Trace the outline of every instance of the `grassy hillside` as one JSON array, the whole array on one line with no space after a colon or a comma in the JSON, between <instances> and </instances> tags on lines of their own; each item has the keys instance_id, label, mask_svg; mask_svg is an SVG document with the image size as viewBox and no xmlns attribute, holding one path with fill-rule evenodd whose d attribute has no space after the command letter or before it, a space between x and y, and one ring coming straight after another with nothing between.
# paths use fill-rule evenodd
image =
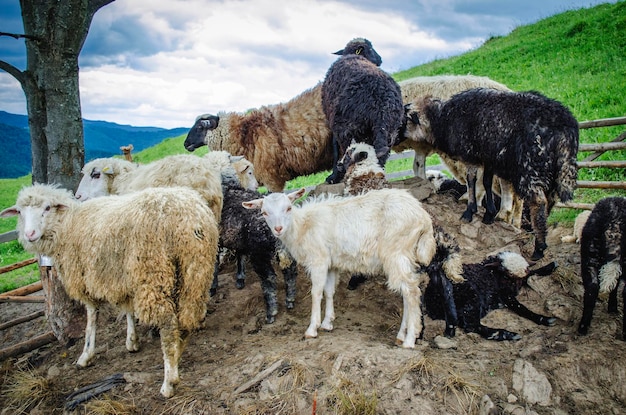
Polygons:
<instances>
[{"instance_id":1,"label":"grassy hillside","mask_svg":"<svg viewBox=\"0 0 626 415\"><path fill-rule=\"evenodd\" d=\"M507 36L491 38L474 50L452 58L438 60L394 74L395 79L399 81L415 76L446 74L471 74L487 76L505 84L515 90L536 90L567 105L579 121L626 115L626 44L626 0L613 4L603 4L593 8L570 11L544 19L534 24L516 28ZM134 154L135 160L144 164L171 154L187 153L183 147L184 135L164 140L159 144ZM0 180L0 210L11 205L19 188L30 183L30 176L18 179ZM610 141L626 129L622 126L587 130L581 130L581 141L585 143ZM580 171L579 177L584 180L626 180L626 171L613 169L588 169ZM5 265L27 256L16 242L0 245L0 265ZM291 188L321 183L327 172L291 180L286 187ZM621 192L577 190L577 200L593 201L610 194L626 194ZM576 213L570 210L557 211L552 214L550 220L571 220ZM0 219L0 233L16 228L14 219ZM388 167L389 171L410 169L410 161L405 160ZM602 159L626 160L626 151L605 154ZM192 154L203 155L208 150L204 147ZM0 279L0 292L4 289ZM436 162L436 155L429 162Z\"/></svg>"}]
</instances>

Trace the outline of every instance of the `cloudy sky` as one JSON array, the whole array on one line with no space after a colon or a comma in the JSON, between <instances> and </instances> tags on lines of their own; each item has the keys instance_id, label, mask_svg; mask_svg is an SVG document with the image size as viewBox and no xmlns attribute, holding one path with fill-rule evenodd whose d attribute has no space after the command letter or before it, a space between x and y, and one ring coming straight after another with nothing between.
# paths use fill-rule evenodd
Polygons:
<instances>
[{"instance_id":1,"label":"cloudy sky","mask_svg":"<svg viewBox=\"0 0 626 415\"><path fill-rule=\"evenodd\" d=\"M369 39L383 59L382 69L392 73L440 58L452 56L479 46L489 37L508 34L515 28L567 10L593 6L607 1L589 0L348 0L118 0L99 11L95 16L79 60L83 118L139 126L190 127L198 114L225 111L238 111L286 101L323 80L327 69L337 57L331 53L340 49L351 39L361 36ZM26 115L25 99L19 83L0 69L0 110ZM0 0L0 32L23 33L19 0ZM24 41L0 35L0 59L22 69L26 66Z\"/></svg>"}]
</instances>

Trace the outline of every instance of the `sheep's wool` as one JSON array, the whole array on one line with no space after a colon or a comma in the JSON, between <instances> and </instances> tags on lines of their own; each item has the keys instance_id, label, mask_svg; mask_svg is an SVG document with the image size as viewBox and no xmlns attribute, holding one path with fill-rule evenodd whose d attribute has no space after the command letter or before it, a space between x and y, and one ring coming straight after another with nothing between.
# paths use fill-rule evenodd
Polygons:
<instances>
[{"instance_id":1,"label":"sheep's wool","mask_svg":"<svg viewBox=\"0 0 626 415\"><path fill-rule=\"evenodd\" d=\"M503 252L498 255L504 267L513 275L519 278L523 278L527 276L528 272L528 262L520 255L516 253L510 252Z\"/></svg>"}]
</instances>

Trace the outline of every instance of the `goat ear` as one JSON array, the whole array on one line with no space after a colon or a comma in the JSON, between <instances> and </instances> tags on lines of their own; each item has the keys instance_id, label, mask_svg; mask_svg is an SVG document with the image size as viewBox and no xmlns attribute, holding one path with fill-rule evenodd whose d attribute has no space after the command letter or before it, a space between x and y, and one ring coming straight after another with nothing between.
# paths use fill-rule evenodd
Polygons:
<instances>
[{"instance_id":1,"label":"goat ear","mask_svg":"<svg viewBox=\"0 0 626 415\"><path fill-rule=\"evenodd\" d=\"M542 276L546 276L551 274L558 266L558 264L554 261L550 263L549 263L542 267L530 271L528 276L535 275Z\"/></svg>"},{"instance_id":2,"label":"goat ear","mask_svg":"<svg viewBox=\"0 0 626 415\"><path fill-rule=\"evenodd\" d=\"M303 196L306 191L306 188L302 188L297 191L293 192L292 192L287 195L289 199L292 203L296 200Z\"/></svg>"},{"instance_id":3,"label":"goat ear","mask_svg":"<svg viewBox=\"0 0 626 415\"><path fill-rule=\"evenodd\" d=\"M339 50L335 52L331 53L333 54L338 55L343 55L343 49Z\"/></svg>"},{"instance_id":4,"label":"goat ear","mask_svg":"<svg viewBox=\"0 0 626 415\"><path fill-rule=\"evenodd\" d=\"M7 208L0 212L0 217L10 217L19 215L19 211L17 207L16 206L12 206L12 207Z\"/></svg>"},{"instance_id":5,"label":"goat ear","mask_svg":"<svg viewBox=\"0 0 626 415\"><path fill-rule=\"evenodd\" d=\"M257 199L245 202L242 202L242 206L247 209L259 209L262 207L263 203L263 198L258 198L260 199Z\"/></svg>"},{"instance_id":6,"label":"goat ear","mask_svg":"<svg viewBox=\"0 0 626 415\"><path fill-rule=\"evenodd\" d=\"M229 159L230 163L234 163L243 159L245 157L243 156L239 156L229 155Z\"/></svg>"}]
</instances>

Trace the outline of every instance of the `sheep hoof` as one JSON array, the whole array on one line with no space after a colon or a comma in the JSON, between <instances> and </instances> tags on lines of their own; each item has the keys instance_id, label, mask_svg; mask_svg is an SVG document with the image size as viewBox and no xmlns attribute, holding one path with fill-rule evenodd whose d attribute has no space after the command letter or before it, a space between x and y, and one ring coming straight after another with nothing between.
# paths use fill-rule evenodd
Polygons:
<instances>
[{"instance_id":1,"label":"sheep hoof","mask_svg":"<svg viewBox=\"0 0 626 415\"><path fill-rule=\"evenodd\" d=\"M241 278L242 279L238 278L236 280L236 288L239 289L243 289L245 286L245 279Z\"/></svg>"},{"instance_id":2,"label":"sheep hoof","mask_svg":"<svg viewBox=\"0 0 626 415\"><path fill-rule=\"evenodd\" d=\"M580 324L578 328L578 333L581 335L586 335L588 334L589 326L588 326L581 324Z\"/></svg>"},{"instance_id":3,"label":"sheep hoof","mask_svg":"<svg viewBox=\"0 0 626 415\"><path fill-rule=\"evenodd\" d=\"M552 317L544 317L542 320L542 324L548 326L554 326L556 323L556 318Z\"/></svg>"},{"instance_id":4,"label":"sheep hoof","mask_svg":"<svg viewBox=\"0 0 626 415\"><path fill-rule=\"evenodd\" d=\"M166 398L171 398L174 394L174 389L172 385L171 384L163 383L163 384L160 391L161 395Z\"/></svg>"},{"instance_id":5,"label":"sheep hoof","mask_svg":"<svg viewBox=\"0 0 626 415\"><path fill-rule=\"evenodd\" d=\"M269 315L267 316L266 317L266 324L271 324L275 322L275 316L271 315L271 316Z\"/></svg>"},{"instance_id":6,"label":"sheep hoof","mask_svg":"<svg viewBox=\"0 0 626 415\"><path fill-rule=\"evenodd\" d=\"M217 289L213 288L211 288L210 291L210 295L211 297L215 296Z\"/></svg>"},{"instance_id":7,"label":"sheep hoof","mask_svg":"<svg viewBox=\"0 0 626 415\"><path fill-rule=\"evenodd\" d=\"M470 211L468 211L466 210L461 217L461 221L462 220L468 223L471 223L473 218L473 213Z\"/></svg>"},{"instance_id":8,"label":"sheep hoof","mask_svg":"<svg viewBox=\"0 0 626 415\"><path fill-rule=\"evenodd\" d=\"M532 261L537 261L543 258L544 256L543 250L541 249L535 249L535 250L532 255L531 258Z\"/></svg>"},{"instance_id":9,"label":"sheep hoof","mask_svg":"<svg viewBox=\"0 0 626 415\"><path fill-rule=\"evenodd\" d=\"M486 213L484 214L482 222L485 224L493 224L495 219L494 220L494 216Z\"/></svg>"},{"instance_id":10,"label":"sheep hoof","mask_svg":"<svg viewBox=\"0 0 626 415\"><path fill-rule=\"evenodd\" d=\"M286 300L286 308L289 309L293 309L295 306L295 300Z\"/></svg>"}]
</instances>

